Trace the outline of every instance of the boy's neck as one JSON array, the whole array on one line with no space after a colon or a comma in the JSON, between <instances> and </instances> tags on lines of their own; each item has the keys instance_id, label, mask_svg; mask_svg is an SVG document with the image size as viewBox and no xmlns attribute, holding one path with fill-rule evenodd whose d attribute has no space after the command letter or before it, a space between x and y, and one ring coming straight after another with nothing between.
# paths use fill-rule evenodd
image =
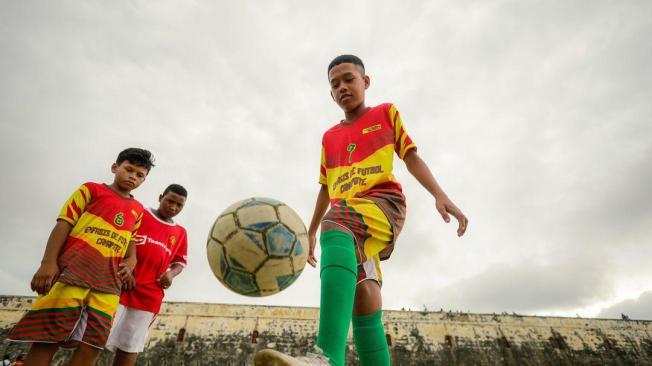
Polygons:
<instances>
[{"instance_id":1,"label":"boy's neck","mask_svg":"<svg viewBox=\"0 0 652 366\"><path fill-rule=\"evenodd\" d=\"M130 191L124 191L120 189L118 185L114 182L112 184L108 185L107 186L113 191L117 194L125 198L131 198Z\"/></svg>"},{"instance_id":2,"label":"boy's neck","mask_svg":"<svg viewBox=\"0 0 652 366\"><path fill-rule=\"evenodd\" d=\"M353 122L355 121L363 115L363 114L370 108L366 106L364 102L359 105L359 106L352 110L351 111L345 112L345 120L348 122Z\"/></svg>"},{"instance_id":3,"label":"boy's neck","mask_svg":"<svg viewBox=\"0 0 652 366\"><path fill-rule=\"evenodd\" d=\"M167 218L162 216L159 209L157 208L158 209L153 209L151 210L157 218L158 218L163 221L168 223L172 223L173 222L171 218Z\"/></svg>"}]
</instances>

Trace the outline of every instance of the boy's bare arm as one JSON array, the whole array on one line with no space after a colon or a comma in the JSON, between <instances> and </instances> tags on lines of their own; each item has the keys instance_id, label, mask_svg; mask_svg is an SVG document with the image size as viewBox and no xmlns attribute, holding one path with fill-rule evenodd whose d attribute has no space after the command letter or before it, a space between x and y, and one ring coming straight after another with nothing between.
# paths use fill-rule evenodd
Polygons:
<instances>
[{"instance_id":1,"label":"boy's bare arm","mask_svg":"<svg viewBox=\"0 0 652 366\"><path fill-rule=\"evenodd\" d=\"M436 208L446 223L450 222L449 214L454 216L458 222L458 227L457 232L458 236L462 236L465 232L468 225L468 220L458 207L451 201L435 179L427 165L420 157L417 153L415 149L411 149L405 154L404 161L408 170L417 180L436 200Z\"/></svg>"},{"instance_id":2,"label":"boy's bare arm","mask_svg":"<svg viewBox=\"0 0 652 366\"><path fill-rule=\"evenodd\" d=\"M313 215L308 232L309 240L309 252L307 261L311 266L316 267L317 260L314 254L314 252L316 245L316 236L317 230L320 224L321 220L327 209L329 204L329 199L328 190L326 185L322 184L316 200L315 207Z\"/></svg>"},{"instance_id":3,"label":"boy's bare arm","mask_svg":"<svg viewBox=\"0 0 652 366\"><path fill-rule=\"evenodd\" d=\"M136 253L135 242L134 240L130 240L129 244L125 253L124 260L125 262L129 262L129 264L133 264L132 271L135 266L137 260Z\"/></svg>"},{"instance_id":4,"label":"boy's bare arm","mask_svg":"<svg viewBox=\"0 0 652 366\"><path fill-rule=\"evenodd\" d=\"M165 289L169 288L171 285L173 280L178 274L182 272L184 266L178 263L172 263L167 271L162 274L159 279L160 286Z\"/></svg>"},{"instance_id":5,"label":"boy's bare arm","mask_svg":"<svg viewBox=\"0 0 652 366\"><path fill-rule=\"evenodd\" d=\"M72 228L71 224L63 220L58 220L51 232L47 242L45 252L39 268L32 278L31 285L31 289L41 295L47 294L58 277L59 273L59 268L57 262L59 254Z\"/></svg>"},{"instance_id":6,"label":"boy's bare arm","mask_svg":"<svg viewBox=\"0 0 652 366\"><path fill-rule=\"evenodd\" d=\"M132 289L135 285L135 281L133 278L132 273L137 263L136 251L135 246L135 242L131 240L128 246L122 263L119 264L118 276L123 283L123 288L127 290Z\"/></svg>"}]
</instances>

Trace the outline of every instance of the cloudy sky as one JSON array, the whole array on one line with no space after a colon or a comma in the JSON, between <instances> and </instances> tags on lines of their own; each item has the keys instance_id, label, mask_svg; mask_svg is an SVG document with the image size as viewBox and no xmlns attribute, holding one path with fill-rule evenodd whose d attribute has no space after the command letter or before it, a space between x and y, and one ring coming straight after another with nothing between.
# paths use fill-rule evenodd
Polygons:
<instances>
[{"instance_id":1,"label":"cloudy sky","mask_svg":"<svg viewBox=\"0 0 652 366\"><path fill-rule=\"evenodd\" d=\"M404 4L385 1L280 1L274 2L0 1L0 158L4 209L0 213L0 294L26 295L59 209L70 193L84 181L112 182L110 166L119 150L134 145L152 150L158 164L134 195L147 206L155 206L158 193L172 181L188 187L189 202L177 221L188 229L190 264L168 293L167 300L252 304L318 306L319 272L309 267L290 289L268 298L254 299L232 294L213 277L205 256L207 231L221 210L236 200L252 196L270 196L288 203L308 223L316 197L321 134L343 116L330 98L325 67L335 55L354 52L365 61L372 83L367 93L367 103L395 102L418 149L448 194L471 219L467 236L456 238L454 224L445 225L435 211L433 200L398 162L396 172L408 198L408 219L393 256L384 266L384 308L436 309L569 316L619 316L622 311L634 318L652 319L652 51L652 3L648 1L438 1Z\"/></svg>"}]
</instances>

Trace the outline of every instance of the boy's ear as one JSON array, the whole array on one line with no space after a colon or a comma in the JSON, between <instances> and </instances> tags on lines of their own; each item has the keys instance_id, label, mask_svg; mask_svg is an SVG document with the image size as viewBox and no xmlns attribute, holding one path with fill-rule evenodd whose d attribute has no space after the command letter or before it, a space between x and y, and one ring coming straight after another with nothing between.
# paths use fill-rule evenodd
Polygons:
<instances>
[{"instance_id":1,"label":"boy's ear","mask_svg":"<svg viewBox=\"0 0 652 366\"><path fill-rule=\"evenodd\" d=\"M331 89L330 94L330 95L333 100L334 102L335 100L335 98Z\"/></svg>"},{"instance_id":2,"label":"boy's ear","mask_svg":"<svg viewBox=\"0 0 652 366\"><path fill-rule=\"evenodd\" d=\"M363 79L365 84L365 90L369 88L370 84L370 77L367 75L365 75L364 77L363 75Z\"/></svg>"},{"instance_id":3,"label":"boy's ear","mask_svg":"<svg viewBox=\"0 0 652 366\"><path fill-rule=\"evenodd\" d=\"M115 174L118 167L118 164L117 163L113 163L111 166L111 172Z\"/></svg>"},{"instance_id":4,"label":"boy's ear","mask_svg":"<svg viewBox=\"0 0 652 366\"><path fill-rule=\"evenodd\" d=\"M160 194L159 197L158 201L161 202L162 198L163 198L163 194Z\"/></svg>"}]
</instances>

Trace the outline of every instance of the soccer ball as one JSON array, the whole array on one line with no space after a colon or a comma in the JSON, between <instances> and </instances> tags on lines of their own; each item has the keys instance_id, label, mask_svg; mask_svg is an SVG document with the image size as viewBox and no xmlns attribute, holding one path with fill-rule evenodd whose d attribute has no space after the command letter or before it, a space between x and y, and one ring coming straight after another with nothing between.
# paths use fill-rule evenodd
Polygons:
<instances>
[{"instance_id":1,"label":"soccer ball","mask_svg":"<svg viewBox=\"0 0 652 366\"><path fill-rule=\"evenodd\" d=\"M209 233L207 244L207 255L210 266L215 276L228 288L239 294L256 297L265 296L277 293L288 287L299 277L306 263L308 250L308 238L305 226L300 217L288 206L276 200L262 197L255 197L236 202L219 215Z\"/></svg>"}]
</instances>

